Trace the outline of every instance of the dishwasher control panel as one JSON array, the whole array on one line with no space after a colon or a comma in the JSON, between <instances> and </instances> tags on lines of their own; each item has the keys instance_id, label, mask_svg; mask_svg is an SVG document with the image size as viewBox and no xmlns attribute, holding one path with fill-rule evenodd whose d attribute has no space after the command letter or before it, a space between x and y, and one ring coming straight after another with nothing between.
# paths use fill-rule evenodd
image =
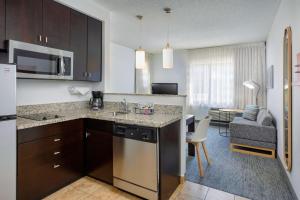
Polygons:
<instances>
[{"instance_id":1,"label":"dishwasher control panel","mask_svg":"<svg viewBox=\"0 0 300 200\"><path fill-rule=\"evenodd\" d=\"M116 124L114 126L114 136L127 138L146 142L155 143L157 142L157 128L145 127L132 125Z\"/></svg>"}]
</instances>

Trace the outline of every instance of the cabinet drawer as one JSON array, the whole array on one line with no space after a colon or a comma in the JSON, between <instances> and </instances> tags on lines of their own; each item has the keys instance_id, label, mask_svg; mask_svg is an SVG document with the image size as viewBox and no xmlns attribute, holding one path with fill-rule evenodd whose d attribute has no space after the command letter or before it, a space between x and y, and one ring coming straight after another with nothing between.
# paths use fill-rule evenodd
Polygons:
<instances>
[{"instance_id":1,"label":"cabinet drawer","mask_svg":"<svg viewBox=\"0 0 300 200\"><path fill-rule=\"evenodd\" d=\"M25 160L31 158L41 155L44 155L48 153L53 154L56 152L63 152L61 151L70 148L72 148L72 144L78 144L78 142L81 147L83 147L83 133L81 132L76 132L72 135L69 135L65 134L52 136L47 138L44 138L21 144L18 145L18 155L19 161Z\"/></svg>"},{"instance_id":2,"label":"cabinet drawer","mask_svg":"<svg viewBox=\"0 0 300 200\"><path fill-rule=\"evenodd\" d=\"M84 128L84 124L82 119L78 119L80 120L75 120L58 123L42 126L31 128L20 130L18 132L18 144L20 144L24 143L43 138L46 138L52 136L57 136L61 135L65 136L68 135L73 136L77 133L82 132L83 134Z\"/></svg>"},{"instance_id":3,"label":"cabinet drawer","mask_svg":"<svg viewBox=\"0 0 300 200\"><path fill-rule=\"evenodd\" d=\"M54 192L69 183L79 178L83 175L83 156L79 156L74 153L75 154L68 154L64 159L60 159L55 161L48 160L42 156L37 157L33 159L28 160L28 162L21 164L18 170L18 199L40 199Z\"/></svg>"}]
</instances>

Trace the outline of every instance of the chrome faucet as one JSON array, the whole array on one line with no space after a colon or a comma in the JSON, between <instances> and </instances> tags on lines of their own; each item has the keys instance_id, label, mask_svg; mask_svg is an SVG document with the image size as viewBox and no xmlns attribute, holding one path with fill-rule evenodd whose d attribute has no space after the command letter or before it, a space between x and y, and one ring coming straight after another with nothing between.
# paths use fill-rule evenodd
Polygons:
<instances>
[{"instance_id":1,"label":"chrome faucet","mask_svg":"<svg viewBox=\"0 0 300 200\"><path fill-rule=\"evenodd\" d=\"M120 102L119 107L120 112L125 113L129 113L128 103L127 102L125 98L124 97L123 101Z\"/></svg>"}]
</instances>

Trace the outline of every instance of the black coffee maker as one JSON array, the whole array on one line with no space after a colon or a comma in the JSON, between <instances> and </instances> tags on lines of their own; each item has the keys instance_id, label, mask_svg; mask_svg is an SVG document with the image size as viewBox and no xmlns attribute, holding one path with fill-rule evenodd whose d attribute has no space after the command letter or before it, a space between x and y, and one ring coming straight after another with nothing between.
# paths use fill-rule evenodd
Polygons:
<instances>
[{"instance_id":1,"label":"black coffee maker","mask_svg":"<svg viewBox=\"0 0 300 200\"><path fill-rule=\"evenodd\" d=\"M98 110L102 108L103 108L103 93L100 91L92 91L92 98L90 100L90 108L93 110Z\"/></svg>"}]
</instances>

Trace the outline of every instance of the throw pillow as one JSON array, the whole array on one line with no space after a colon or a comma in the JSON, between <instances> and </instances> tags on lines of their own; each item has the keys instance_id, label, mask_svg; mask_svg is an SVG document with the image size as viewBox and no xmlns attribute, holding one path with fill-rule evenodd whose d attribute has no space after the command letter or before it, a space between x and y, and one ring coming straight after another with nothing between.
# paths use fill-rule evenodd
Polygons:
<instances>
[{"instance_id":1,"label":"throw pillow","mask_svg":"<svg viewBox=\"0 0 300 200\"><path fill-rule=\"evenodd\" d=\"M243 111L243 116L241 116L245 119L251 120L252 121L256 121L258 112L259 112L259 107L256 105L247 105L244 112Z\"/></svg>"},{"instance_id":2,"label":"throw pillow","mask_svg":"<svg viewBox=\"0 0 300 200\"><path fill-rule=\"evenodd\" d=\"M266 110L260 110L259 114L258 115L257 120L258 124L259 124L263 126L271 126L273 123L273 118L271 114Z\"/></svg>"}]
</instances>

